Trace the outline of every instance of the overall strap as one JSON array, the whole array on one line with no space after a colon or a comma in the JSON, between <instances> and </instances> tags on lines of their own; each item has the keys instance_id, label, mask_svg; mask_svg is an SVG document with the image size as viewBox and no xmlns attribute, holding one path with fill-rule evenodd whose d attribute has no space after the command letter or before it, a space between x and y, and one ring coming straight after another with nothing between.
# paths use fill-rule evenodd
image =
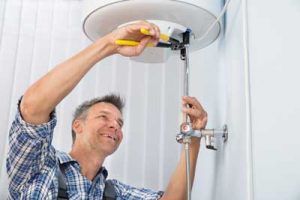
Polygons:
<instances>
[{"instance_id":1,"label":"overall strap","mask_svg":"<svg viewBox=\"0 0 300 200\"><path fill-rule=\"evenodd\" d=\"M116 200L118 199L117 196L114 186L111 180L107 180L105 183L105 187L103 195L103 200Z\"/></svg>"},{"instance_id":2,"label":"overall strap","mask_svg":"<svg viewBox=\"0 0 300 200\"><path fill-rule=\"evenodd\" d=\"M68 196L67 191L66 178L62 171L64 170L60 168L62 167L59 164L58 173L58 187L59 185L58 194L58 200L65 200L69 199Z\"/></svg>"}]
</instances>

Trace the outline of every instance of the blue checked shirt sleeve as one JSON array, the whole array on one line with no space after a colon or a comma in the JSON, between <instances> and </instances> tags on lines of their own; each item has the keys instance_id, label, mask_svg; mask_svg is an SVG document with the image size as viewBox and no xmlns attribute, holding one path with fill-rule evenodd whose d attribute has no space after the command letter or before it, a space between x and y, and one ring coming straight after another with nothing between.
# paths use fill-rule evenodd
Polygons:
<instances>
[{"instance_id":1,"label":"blue checked shirt sleeve","mask_svg":"<svg viewBox=\"0 0 300 200\"><path fill-rule=\"evenodd\" d=\"M156 200L161 198L163 194L163 192L161 191L156 192L149 189L141 188L137 188L124 184L117 180L113 179L114 180L110 180L113 182L117 195L122 198L120 199L133 200Z\"/></svg>"},{"instance_id":2,"label":"blue checked shirt sleeve","mask_svg":"<svg viewBox=\"0 0 300 200\"><path fill-rule=\"evenodd\" d=\"M11 194L15 192L21 191L24 186L38 173L49 168L53 167L56 163L55 155L55 151L51 144L53 133L54 128L56 124L56 117L55 112L52 112L50 116L50 121L46 123L38 125L33 125L24 121L18 108L18 111L10 129L9 136L9 149L6 166L9 179L9 190Z\"/></svg>"}]
</instances>

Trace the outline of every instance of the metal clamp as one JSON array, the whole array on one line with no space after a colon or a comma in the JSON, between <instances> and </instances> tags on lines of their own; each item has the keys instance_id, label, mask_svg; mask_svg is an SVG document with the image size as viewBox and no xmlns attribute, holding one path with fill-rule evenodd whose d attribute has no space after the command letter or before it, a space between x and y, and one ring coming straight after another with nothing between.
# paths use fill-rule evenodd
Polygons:
<instances>
[{"instance_id":1,"label":"metal clamp","mask_svg":"<svg viewBox=\"0 0 300 200\"><path fill-rule=\"evenodd\" d=\"M176 139L178 143L183 143L184 136L185 137L201 137L201 132L199 131L194 131L192 128L192 124L188 122L185 122L181 124L180 128L180 132L181 133L177 134Z\"/></svg>"}]
</instances>

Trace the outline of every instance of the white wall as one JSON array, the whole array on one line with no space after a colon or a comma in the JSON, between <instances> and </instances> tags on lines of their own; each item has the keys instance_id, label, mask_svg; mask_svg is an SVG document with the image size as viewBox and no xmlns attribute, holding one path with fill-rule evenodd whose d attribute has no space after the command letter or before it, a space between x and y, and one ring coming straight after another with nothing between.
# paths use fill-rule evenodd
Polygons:
<instances>
[{"instance_id":1,"label":"white wall","mask_svg":"<svg viewBox=\"0 0 300 200\"><path fill-rule=\"evenodd\" d=\"M199 54L198 60L204 64L219 70L219 78L225 77L224 85L220 84L218 88L213 88L221 93L223 88L226 92L223 100L226 105L224 109L220 108L223 103L218 101L212 106L220 110L219 114L223 115L223 109L226 117L214 116L222 122L222 118L229 126L229 141L220 152L210 153L202 149L198 167L194 199L233 200L247 199L264 200L268 199L277 200L285 199L292 200L300 199L299 187L300 183L300 167L299 134L298 127L300 108L299 104L300 96L298 92L300 65L299 57L300 33L299 21L300 17L300 2L295 0L283 1L242 1L232 1L228 9L226 20L226 28L218 47L210 47L197 53ZM207 68L204 75L205 79L202 83L199 74L194 74L200 81L194 81L193 86L205 85L208 79L213 77L212 70ZM218 63L209 58L212 48L216 48ZM207 87L202 95L203 90L200 86L198 92L202 98L210 94Z\"/></svg>"},{"instance_id":2,"label":"white wall","mask_svg":"<svg viewBox=\"0 0 300 200\"><path fill-rule=\"evenodd\" d=\"M247 84L246 80L247 74L247 70L245 67L245 56L247 53L244 42L245 32L243 28L243 5L241 1L231 1L226 18L226 24L223 35L220 37L219 41L211 46L196 53L198 56L197 61L194 65L202 66L198 73L192 75L196 77L192 85L199 97L205 99L205 104L208 104L209 118L211 122L208 127L213 128L221 128L225 122L229 129L229 138L226 144L220 145L217 152L205 149L203 144L199 158L196 182L193 195L194 199L217 200L232 200L251 199L251 193L252 189L251 180L252 168L249 162L251 163L251 147L248 139L250 135L249 130L249 115L247 109Z\"/></svg>"},{"instance_id":3,"label":"white wall","mask_svg":"<svg viewBox=\"0 0 300 200\"><path fill-rule=\"evenodd\" d=\"M299 49L300 43L300 28L299 24L300 14L300 1L294 0L281 1L277 0L273 1L269 0L263 1L253 0L248 2L249 18L250 69L253 122L253 145L254 167L254 186L256 200L275 199L281 199L296 200L300 199L300 153L299 148L300 132L298 127L300 120L300 96L299 89L300 81L299 77L300 71Z\"/></svg>"}]
</instances>

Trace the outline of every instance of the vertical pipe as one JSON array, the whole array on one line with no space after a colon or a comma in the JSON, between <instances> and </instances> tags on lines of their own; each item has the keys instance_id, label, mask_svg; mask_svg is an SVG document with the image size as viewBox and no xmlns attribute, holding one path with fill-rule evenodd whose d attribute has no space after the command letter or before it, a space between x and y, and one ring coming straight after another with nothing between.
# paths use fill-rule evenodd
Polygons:
<instances>
[{"instance_id":1,"label":"vertical pipe","mask_svg":"<svg viewBox=\"0 0 300 200\"><path fill-rule=\"evenodd\" d=\"M181 58L185 60L184 64L184 96L189 96L189 73L190 69L189 68L189 46L190 45L186 44L184 49L181 50L184 51L184 58ZM185 122L189 122L189 119L187 115L185 115Z\"/></svg>"},{"instance_id":2,"label":"vertical pipe","mask_svg":"<svg viewBox=\"0 0 300 200\"><path fill-rule=\"evenodd\" d=\"M191 140L189 136L185 136L183 141L185 148L186 169L186 182L187 196L187 200L191 200L191 194L190 167L190 155L189 157L190 146L189 146L191 141L189 140ZM185 55L183 56L182 54L182 59L184 59L184 95L187 96L189 95L189 49L188 44L185 44L185 48L180 51L182 51L181 53ZM185 115L185 119L184 122L186 123L190 122L188 115Z\"/></svg>"},{"instance_id":3,"label":"vertical pipe","mask_svg":"<svg viewBox=\"0 0 300 200\"><path fill-rule=\"evenodd\" d=\"M188 53L189 55L189 49L187 44L184 49L185 53L184 71L185 75L184 73L184 95L187 96L189 95L189 57Z\"/></svg>"},{"instance_id":4,"label":"vertical pipe","mask_svg":"<svg viewBox=\"0 0 300 200\"><path fill-rule=\"evenodd\" d=\"M190 146L190 141L184 141L185 150L186 164L186 171L187 179L186 177L187 184L186 182L187 190L187 200L191 200L191 189L190 172L190 155L189 150L190 152L189 144ZM186 139L190 140L190 138L188 138Z\"/></svg>"}]
</instances>

